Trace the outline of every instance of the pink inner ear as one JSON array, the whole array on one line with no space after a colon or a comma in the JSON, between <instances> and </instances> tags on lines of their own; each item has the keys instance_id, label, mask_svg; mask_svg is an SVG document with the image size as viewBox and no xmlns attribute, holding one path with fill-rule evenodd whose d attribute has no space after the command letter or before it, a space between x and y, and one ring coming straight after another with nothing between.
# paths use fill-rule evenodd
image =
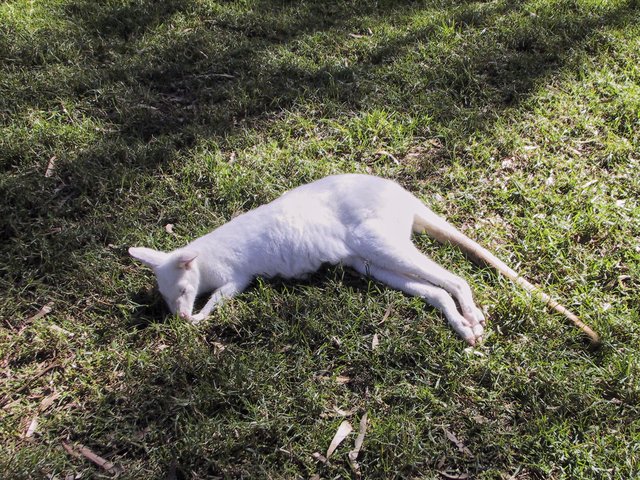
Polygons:
<instances>
[{"instance_id":1,"label":"pink inner ear","mask_svg":"<svg viewBox=\"0 0 640 480\"><path fill-rule=\"evenodd\" d=\"M180 256L178 263L178 267L182 269L188 270L193 267L193 263L197 257L197 254L191 253L185 253Z\"/></svg>"}]
</instances>

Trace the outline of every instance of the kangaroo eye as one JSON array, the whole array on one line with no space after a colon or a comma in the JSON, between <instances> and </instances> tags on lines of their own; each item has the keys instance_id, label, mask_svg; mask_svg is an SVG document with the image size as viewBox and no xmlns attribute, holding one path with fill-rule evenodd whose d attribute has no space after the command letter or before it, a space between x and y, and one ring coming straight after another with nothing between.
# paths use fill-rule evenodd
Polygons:
<instances>
[{"instance_id":1,"label":"kangaroo eye","mask_svg":"<svg viewBox=\"0 0 640 480\"><path fill-rule=\"evenodd\" d=\"M185 295L187 291L186 288L184 288L180 290L180 296L184 296Z\"/></svg>"}]
</instances>

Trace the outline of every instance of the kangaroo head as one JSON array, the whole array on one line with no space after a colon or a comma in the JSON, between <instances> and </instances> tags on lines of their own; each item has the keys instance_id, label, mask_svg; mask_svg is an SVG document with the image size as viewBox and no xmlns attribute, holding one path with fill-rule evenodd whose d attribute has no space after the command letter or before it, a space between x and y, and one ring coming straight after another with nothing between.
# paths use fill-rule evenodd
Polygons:
<instances>
[{"instance_id":1,"label":"kangaroo head","mask_svg":"<svg viewBox=\"0 0 640 480\"><path fill-rule=\"evenodd\" d=\"M128 254L153 269L156 276L159 290L172 313L186 319L191 318L194 304L198 291L199 275L197 264L197 252L183 249L168 253L143 247L131 247Z\"/></svg>"}]
</instances>

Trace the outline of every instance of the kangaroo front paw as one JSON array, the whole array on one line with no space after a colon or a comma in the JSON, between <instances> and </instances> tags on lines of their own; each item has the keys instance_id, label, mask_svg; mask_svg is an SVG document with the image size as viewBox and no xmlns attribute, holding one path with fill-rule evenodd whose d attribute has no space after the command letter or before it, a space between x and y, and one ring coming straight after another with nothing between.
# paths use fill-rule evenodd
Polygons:
<instances>
[{"instance_id":1,"label":"kangaroo front paw","mask_svg":"<svg viewBox=\"0 0 640 480\"><path fill-rule=\"evenodd\" d=\"M193 315L188 319L192 325L196 325L202 321L205 317L205 316L200 313Z\"/></svg>"}]
</instances>

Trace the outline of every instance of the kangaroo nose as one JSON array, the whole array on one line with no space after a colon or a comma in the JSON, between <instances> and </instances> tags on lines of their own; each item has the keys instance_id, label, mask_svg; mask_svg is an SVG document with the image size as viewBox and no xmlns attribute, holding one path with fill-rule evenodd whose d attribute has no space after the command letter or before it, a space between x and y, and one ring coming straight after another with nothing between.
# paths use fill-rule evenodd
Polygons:
<instances>
[{"instance_id":1,"label":"kangaroo nose","mask_svg":"<svg viewBox=\"0 0 640 480\"><path fill-rule=\"evenodd\" d=\"M185 312L180 312L179 315L180 318L184 319L188 319L188 314Z\"/></svg>"}]
</instances>

